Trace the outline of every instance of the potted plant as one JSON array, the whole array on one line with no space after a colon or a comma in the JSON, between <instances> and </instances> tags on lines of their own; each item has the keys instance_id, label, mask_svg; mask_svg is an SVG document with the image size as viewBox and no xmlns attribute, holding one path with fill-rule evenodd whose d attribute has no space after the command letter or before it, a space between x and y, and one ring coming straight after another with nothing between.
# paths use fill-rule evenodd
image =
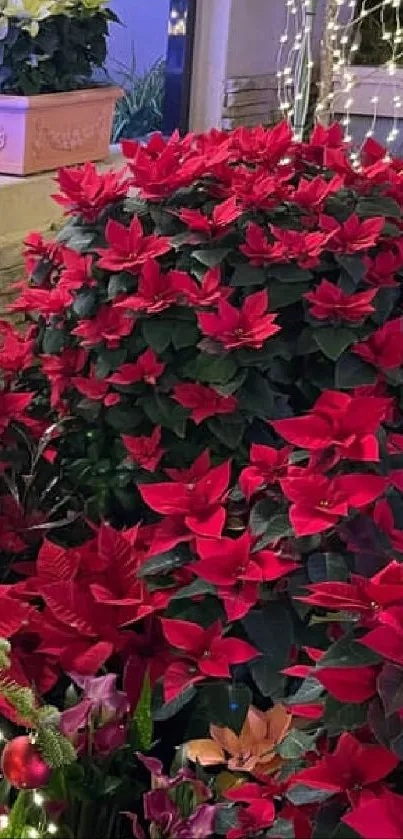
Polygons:
<instances>
[{"instance_id":1,"label":"potted plant","mask_svg":"<svg viewBox=\"0 0 403 839\"><path fill-rule=\"evenodd\" d=\"M106 55L106 43L109 22L117 19L113 12L105 7L107 0L0 0L0 173L24 175L103 158L108 152L114 106L120 92L118 88L104 85L95 79L95 71L103 68Z\"/></svg>"}]
</instances>

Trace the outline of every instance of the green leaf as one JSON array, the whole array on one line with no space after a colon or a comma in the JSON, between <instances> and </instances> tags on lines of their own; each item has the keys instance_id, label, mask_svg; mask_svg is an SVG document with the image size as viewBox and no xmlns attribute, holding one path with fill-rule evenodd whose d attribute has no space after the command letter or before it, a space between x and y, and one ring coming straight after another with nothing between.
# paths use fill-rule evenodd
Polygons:
<instances>
[{"instance_id":1,"label":"green leaf","mask_svg":"<svg viewBox=\"0 0 403 839\"><path fill-rule=\"evenodd\" d=\"M154 425L160 425L173 431L180 439L184 439L186 434L186 425L188 416L188 412L181 406L176 403L166 396L154 391L152 395L144 397L138 400L138 405L142 407L147 416Z\"/></svg>"},{"instance_id":2,"label":"green leaf","mask_svg":"<svg viewBox=\"0 0 403 839\"><path fill-rule=\"evenodd\" d=\"M289 760L296 760L302 757L308 750L312 750L317 738L317 732L312 734L296 729L292 729L288 735L276 749L277 753L283 758Z\"/></svg>"},{"instance_id":3,"label":"green leaf","mask_svg":"<svg viewBox=\"0 0 403 839\"><path fill-rule=\"evenodd\" d=\"M225 385L234 377L237 372L237 366L233 359L228 355L217 355L217 356L201 353L199 353L196 359L186 365L183 372L184 376L199 382L215 385Z\"/></svg>"},{"instance_id":4,"label":"green leaf","mask_svg":"<svg viewBox=\"0 0 403 839\"><path fill-rule=\"evenodd\" d=\"M266 281L265 273L263 269L252 266L249 262L245 264L238 265L235 270L231 278L230 285L237 287L245 287L265 285Z\"/></svg>"},{"instance_id":5,"label":"green leaf","mask_svg":"<svg viewBox=\"0 0 403 839\"><path fill-rule=\"evenodd\" d=\"M363 727L367 721L367 703L346 703L340 702L331 696L327 696L325 704L325 709L323 717L323 722L327 728L328 732L330 736L335 736L344 732Z\"/></svg>"},{"instance_id":6,"label":"green leaf","mask_svg":"<svg viewBox=\"0 0 403 839\"><path fill-rule=\"evenodd\" d=\"M307 568L310 582L315 583L326 581L347 581L349 577L349 570L347 566L346 560L342 555L328 552L330 553L316 553L311 555L308 559L308 564Z\"/></svg>"},{"instance_id":7,"label":"green leaf","mask_svg":"<svg viewBox=\"0 0 403 839\"><path fill-rule=\"evenodd\" d=\"M270 697L273 702L283 698L286 681L286 677L282 675L267 656L262 656L248 666L254 682L261 695L266 698Z\"/></svg>"},{"instance_id":8,"label":"green leaf","mask_svg":"<svg viewBox=\"0 0 403 839\"><path fill-rule=\"evenodd\" d=\"M297 264L276 264L268 267L268 275L281 282L288 283L308 283L312 278L312 273L308 270L300 268Z\"/></svg>"},{"instance_id":9,"label":"green leaf","mask_svg":"<svg viewBox=\"0 0 403 839\"><path fill-rule=\"evenodd\" d=\"M153 715L153 719L160 722L169 720L185 707L196 695L196 691L195 686L191 685L186 688L174 699L169 702L165 703L160 707L154 710Z\"/></svg>"},{"instance_id":10,"label":"green leaf","mask_svg":"<svg viewBox=\"0 0 403 839\"><path fill-rule=\"evenodd\" d=\"M322 669L326 667L352 667L352 668L377 664L380 662L380 657L370 649L358 642L352 633L348 633L330 646L318 664L318 669Z\"/></svg>"},{"instance_id":11,"label":"green leaf","mask_svg":"<svg viewBox=\"0 0 403 839\"><path fill-rule=\"evenodd\" d=\"M295 704L307 704L316 703L321 697L325 690L318 680L308 676L303 682L296 692L283 700L283 703L292 705Z\"/></svg>"},{"instance_id":12,"label":"green leaf","mask_svg":"<svg viewBox=\"0 0 403 839\"><path fill-rule=\"evenodd\" d=\"M151 318L143 321L142 326L142 333L147 344L158 354L164 352L171 342L173 329L173 322L170 320L162 318Z\"/></svg>"},{"instance_id":13,"label":"green leaf","mask_svg":"<svg viewBox=\"0 0 403 839\"><path fill-rule=\"evenodd\" d=\"M264 534L266 543L287 536L293 532L287 514L272 514L273 508L273 502L268 498L264 498L259 501L253 506L250 517L250 527L253 535L263 536Z\"/></svg>"},{"instance_id":14,"label":"green leaf","mask_svg":"<svg viewBox=\"0 0 403 839\"><path fill-rule=\"evenodd\" d=\"M135 710L134 719L135 727L137 735L138 747L142 752L149 752L153 741L153 726L151 702L152 694L150 678L147 671L143 684L140 698Z\"/></svg>"},{"instance_id":15,"label":"green leaf","mask_svg":"<svg viewBox=\"0 0 403 839\"><path fill-rule=\"evenodd\" d=\"M374 384L377 379L377 374L375 368L365 362L357 355L353 353L346 352L339 360L336 365L335 372L335 389L350 389L364 385Z\"/></svg>"},{"instance_id":16,"label":"green leaf","mask_svg":"<svg viewBox=\"0 0 403 839\"><path fill-rule=\"evenodd\" d=\"M213 585L198 578L188 585L180 588L172 597L171 600L190 599L193 597L208 594L215 594L216 590Z\"/></svg>"},{"instance_id":17,"label":"green leaf","mask_svg":"<svg viewBox=\"0 0 403 839\"><path fill-rule=\"evenodd\" d=\"M351 330L344 327L334 327L330 326L328 327L317 328L314 332L314 338L318 346L322 351L326 357L334 361L337 361L346 348L356 341L356 334Z\"/></svg>"},{"instance_id":18,"label":"green leaf","mask_svg":"<svg viewBox=\"0 0 403 839\"><path fill-rule=\"evenodd\" d=\"M157 575L158 574L168 574L173 570L179 568L187 562L187 557L173 550L171 550L154 556L144 562L137 571L137 576L140 578ZM169 484L167 484L167 491L169 491Z\"/></svg>"},{"instance_id":19,"label":"green leaf","mask_svg":"<svg viewBox=\"0 0 403 839\"><path fill-rule=\"evenodd\" d=\"M385 663L378 677L378 691L384 707L386 716L389 716L400 711L403 707L403 668L391 663Z\"/></svg>"},{"instance_id":20,"label":"green leaf","mask_svg":"<svg viewBox=\"0 0 403 839\"><path fill-rule=\"evenodd\" d=\"M272 828L271 828L265 832L265 839L286 839L295 839L295 833L294 826L292 821L287 819L278 818L275 821Z\"/></svg>"},{"instance_id":21,"label":"green leaf","mask_svg":"<svg viewBox=\"0 0 403 839\"><path fill-rule=\"evenodd\" d=\"M275 282L271 282L268 287L270 306L272 310L277 310L302 300L305 293L309 291L310 286L306 283L298 283L288 284Z\"/></svg>"},{"instance_id":22,"label":"green leaf","mask_svg":"<svg viewBox=\"0 0 403 839\"><path fill-rule=\"evenodd\" d=\"M248 375L247 379L239 394L239 404L240 408L249 414L265 420L273 415L274 403L274 397L272 388L267 378L252 370Z\"/></svg>"},{"instance_id":23,"label":"green leaf","mask_svg":"<svg viewBox=\"0 0 403 839\"><path fill-rule=\"evenodd\" d=\"M134 290L135 285L133 276L125 272L120 272L122 273L112 275L109 280L108 287L108 300L113 300L120 294L130 292Z\"/></svg>"},{"instance_id":24,"label":"green leaf","mask_svg":"<svg viewBox=\"0 0 403 839\"><path fill-rule=\"evenodd\" d=\"M79 292L76 296L72 306L72 308L77 317L85 319L91 317L95 314L97 306L97 297L96 293L93 289L90 289Z\"/></svg>"},{"instance_id":25,"label":"green leaf","mask_svg":"<svg viewBox=\"0 0 403 839\"><path fill-rule=\"evenodd\" d=\"M291 613L285 605L273 601L263 608L251 610L242 622L247 634L254 645L266 656L268 661L280 669L285 666L284 662L288 660L289 651L294 639L294 627Z\"/></svg>"},{"instance_id":26,"label":"green leaf","mask_svg":"<svg viewBox=\"0 0 403 839\"><path fill-rule=\"evenodd\" d=\"M335 794L331 791L321 790L308 787L302 784L298 784L289 789L286 794L288 799L296 806L301 806L307 804L322 803Z\"/></svg>"},{"instance_id":27,"label":"green leaf","mask_svg":"<svg viewBox=\"0 0 403 839\"><path fill-rule=\"evenodd\" d=\"M230 449L233 450L237 449L241 443L244 431L244 422L239 415L226 415L224 416L218 416L208 420L207 425L212 434L222 443Z\"/></svg>"},{"instance_id":28,"label":"green leaf","mask_svg":"<svg viewBox=\"0 0 403 839\"><path fill-rule=\"evenodd\" d=\"M121 434L130 434L136 432L143 419L143 413L138 408L126 405L115 405L105 411L105 417L107 424Z\"/></svg>"},{"instance_id":29,"label":"green leaf","mask_svg":"<svg viewBox=\"0 0 403 839\"><path fill-rule=\"evenodd\" d=\"M184 348L196 346L200 338L200 334L196 322L180 322L175 324L172 333L172 343L175 349L180 350Z\"/></svg>"},{"instance_id":30,"label":"green leaf","mask_svg":"<svg viewBox=\"0 0 403 839\"><path fill-rule=\"evenodd\" d=\"M202 264L208 267L208 268L212 268L222 263L230 252L230 248L215 248L213 249L203 249L192 252L191 256Z\"/></svg>"},{"instance_id":31,"label":"green leaf","mask_svg":"<svg viewBox=\"0 0 403 839\"><path fill-rule=\"evenodd\" d=\"M65 339L65 335L62 329L60 329L53 327L47 327L44 332L42 344L42 352L45 354L54 354L56 355L60 353L64 347Z\"/></svg>"},{"instance_id":32,"label":"green leaf","mask_svg":"<svg viewBox=\"0 0 403 839\"><path fill-rule=\"evenodd\" d=\"M366 268L362 256L358 254L352 255L335 255L335 259L352 280L355 287L363 280L366 272Z\"/></svg>"},{"instance_id":33,"label":"green leaf","mask_svg":"<svg viewBox=\"0 0 403 839\"><path fill-rule=\"evenodd\" d=\"M223 683L214 683L204 686L200 691L200 706L208 725L212 724L229 728L237 734L239 734L243 726L250 706L252 702L252 694L249 688L243 684L230 684L222 682Z\"/></svg>"},{"instance_id":34,"label":"green leaf","mask_svg":"<svg viewBox=\"0 0 403 839\"><path fill-rule=\"evenodd\" d=\"M396 201L386 196L363 197L356 203L356 212L358 216L363 219L374 217L387 217L400 218L401 214L400 208Z\"/></svg>"}]
</instances>

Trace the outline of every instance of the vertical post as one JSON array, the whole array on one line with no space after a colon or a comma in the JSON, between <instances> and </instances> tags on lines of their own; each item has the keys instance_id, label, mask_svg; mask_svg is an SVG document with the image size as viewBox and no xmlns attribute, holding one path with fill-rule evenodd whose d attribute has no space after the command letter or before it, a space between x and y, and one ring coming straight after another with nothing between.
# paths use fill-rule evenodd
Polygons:
<instances>
[{"instance_id":1,"label":"vertical post","mask_svg":"<svg viewBox=\"0 0 403 839\"><path fill-rule=\"evenodd\" d=\"M319 101L322 107L317 110L318 120L325 126L329 124L330 118L330 95L332 92L334 83L333 74L334 67L333 60L333 47L329 33L333 31L333 27L337 19L338 9L338 5L337 0L326 0L326 4L324 20L324 28L321 46L320 73L319 92Z\"/></svg>"},{"instance_id":2,"label":"vertical post","mask_svg":"<svg viewBox=\"0 0 403 839\"><path fill-rule=\"evenodd\" d=\"M316 13L317 0L301 0L303 28L301 41L301 45L295 68L294 81L294 116L293 121L295 134L298 139L302 139L306 123L309 107L313 75L313 70L314 64L312 54L312 46L314 22Z\"/></svg>"}]
</instances>

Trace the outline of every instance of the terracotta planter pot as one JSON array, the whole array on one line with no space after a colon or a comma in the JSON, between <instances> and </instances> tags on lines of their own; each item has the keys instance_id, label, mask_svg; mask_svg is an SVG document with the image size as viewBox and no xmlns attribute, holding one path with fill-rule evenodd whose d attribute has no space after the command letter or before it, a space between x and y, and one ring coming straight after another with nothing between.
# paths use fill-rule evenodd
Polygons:
<instances>
[{"instance_id":1,"label":"terracotta planter pot","mask_svg":"<svg viewBox=\"0 0 403 839\"><path fill-rule=\"evenodd\" d=\"M100 160L108 156L113 114L116 101L121 95L120 89L115 87L103 87L63 93L45 94L28 97L0 94L0 174L26 175L56 169L61 166L80 164L88 160Z\"/></svg>"}]
</instances>

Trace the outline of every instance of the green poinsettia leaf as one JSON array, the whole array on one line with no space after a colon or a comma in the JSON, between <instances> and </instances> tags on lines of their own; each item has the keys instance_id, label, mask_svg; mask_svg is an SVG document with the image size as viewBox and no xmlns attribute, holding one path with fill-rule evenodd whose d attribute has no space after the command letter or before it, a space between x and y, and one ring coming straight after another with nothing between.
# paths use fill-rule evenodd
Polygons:
<instances>
[{"instance_id":1,"label":"green poinsettia leaf","mask_svg":"<svg viewBox=\"0 0 403 839\"><path fill-rule=\"evenodd\" d=\"M334 327L330 326L316 329L314 332L314 338L318 346L322 351L326 357L336 362L345 350L357 340L355 334L352 330L345 327Z\"/></svg>"}]
</instances>

